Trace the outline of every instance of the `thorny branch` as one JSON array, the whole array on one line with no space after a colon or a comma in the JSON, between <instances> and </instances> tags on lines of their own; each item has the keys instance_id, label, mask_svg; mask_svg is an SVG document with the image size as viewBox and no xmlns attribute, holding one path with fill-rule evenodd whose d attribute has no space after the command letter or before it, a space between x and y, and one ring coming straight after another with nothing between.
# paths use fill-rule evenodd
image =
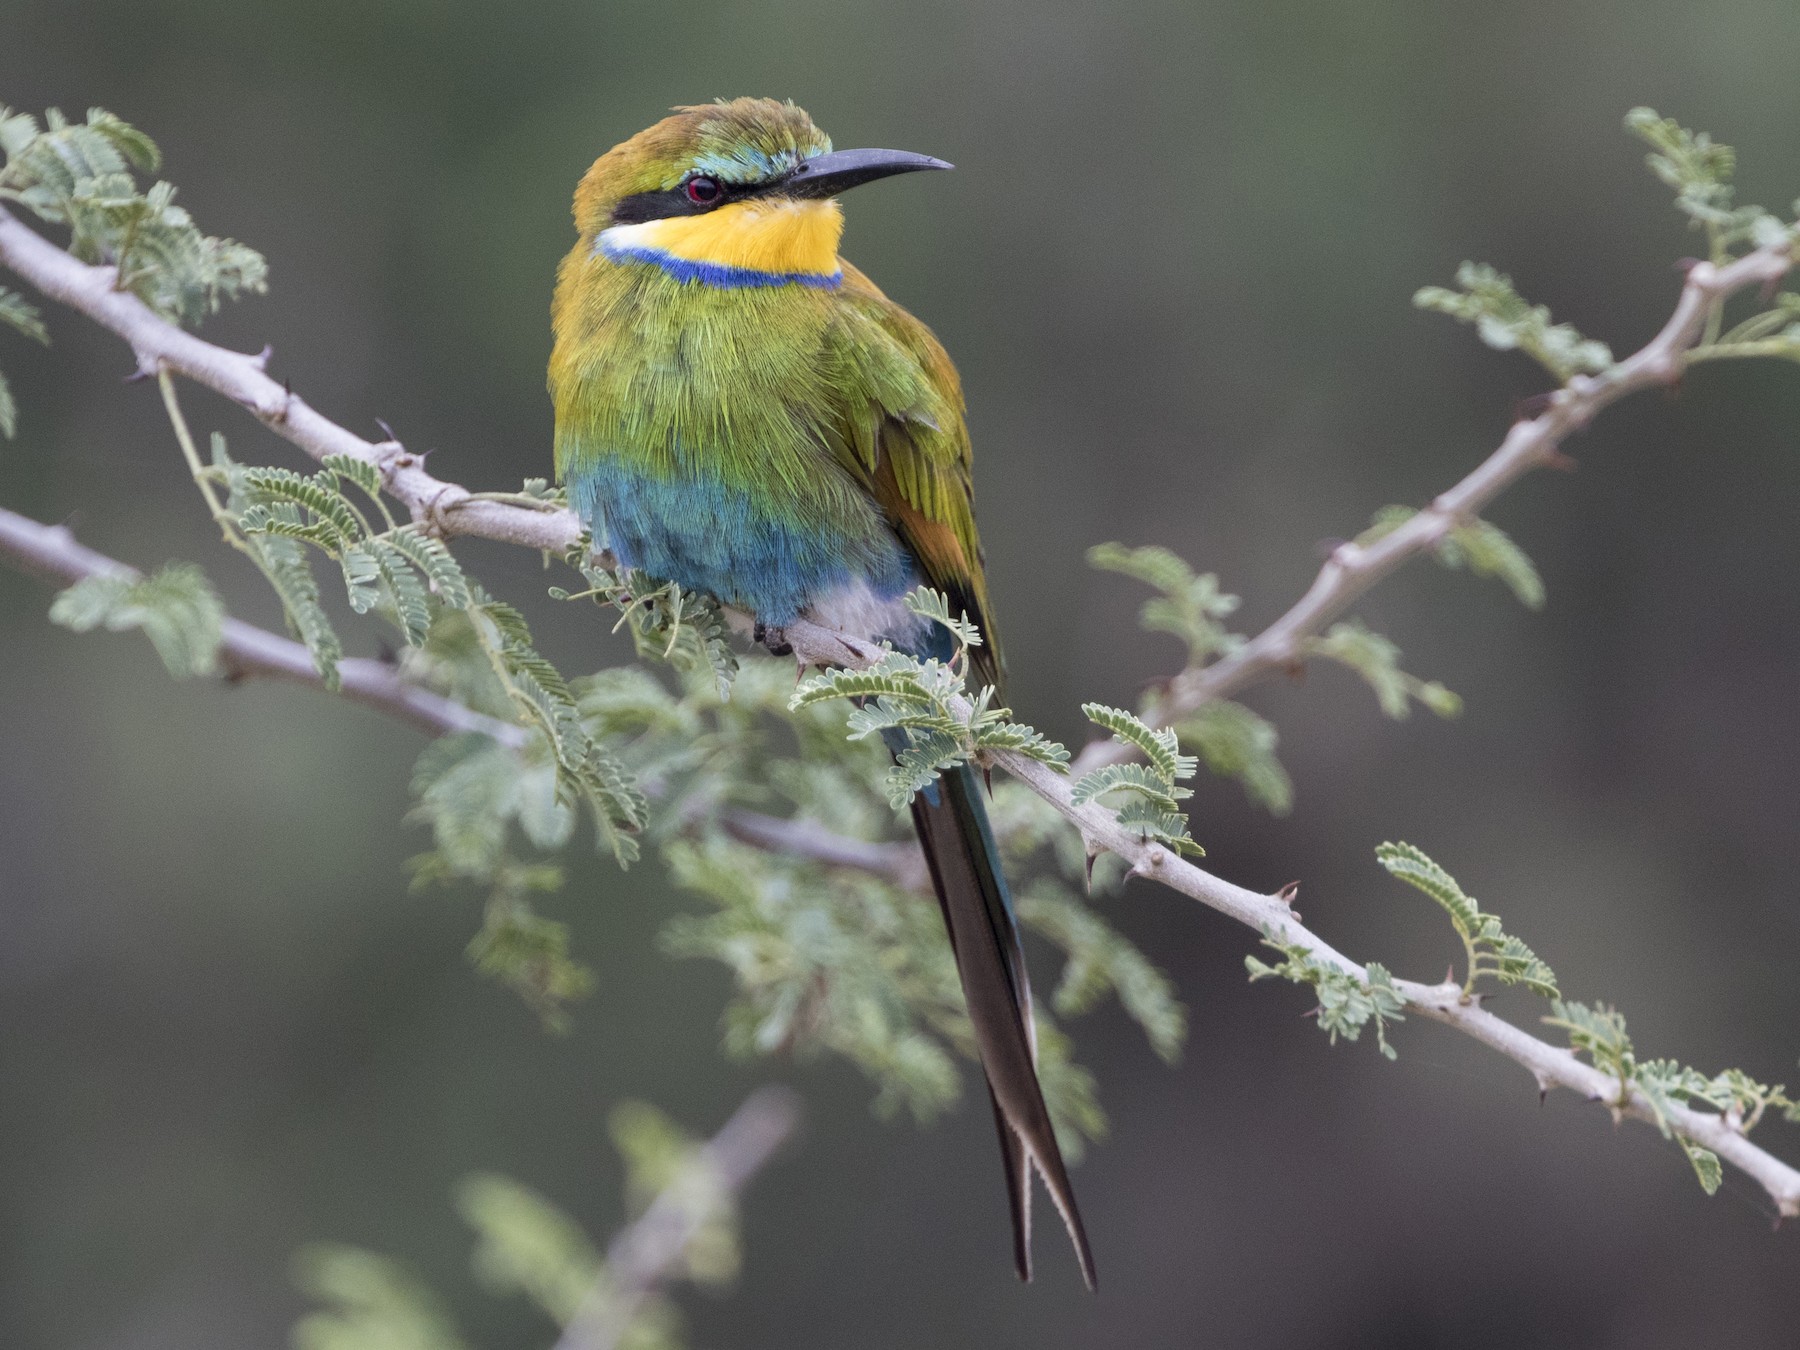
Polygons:
<instances>
[{"instance_id":1,"label":"thorny branch","mask_svg":"<svg viewBox=\"0 0 1800 1350\"><path fill-rule=\"evenodd\" d=\"M340 691L346 698L384 713L432 735L477 731L511 747L525 744L522 729L486 715L405 679L392 665L365 657L339 661ZM141 576L134 568L80 544L66 526L49 526L0 507L0 558L16 567L69 586L88 577L112 576L135 580ZM261 676L326 688L305 645L229 617L224 621L219 658L223 674L228 681Z\"/></svg>"},{"instance_id":2,"label":"thorny branch","mask_svg":"<svg viewBox=\"0 0 1800 1350\"><path fill-rule=\"evenodd\" d=\"M925 856L915 843L875 842L839 835L805 818L783 818L743 809L731 809L721 814L719 822L727 833L738 841L769 852L801 856L829 866L865 872L908 890L929 892L930 882Z\"/></svg>"},{"instance_id":3,"label":"thorny branch","mask_svg":"<svg viewBox=\"0 0 1800 1350\"><path fill-rule=\"evenodd\" d=\"M1301 661L1304 641L1406 560L1433 548L1452 528L1471 520L1508 485L1534 467L1556 462L1562 441L1626 393L1678 380L1712 310L1737 290L1778 282L1793 265L1791 244L1763 246L1723 266L1701 261L1689 270L1676 308L1662 330L1639 351L1597 376L1576 376L1549 398L1542 412L1515 422L1499 447L1470 474L1410 520L1374 542L1338 545L1301 601L1260 635L1214 664L1178 675L1162 710L1163 718L1175 717ZM154 315L133 296L113 289L113 269L82 264L0 209L0 261L45 294L79 310L129 343L144 374L176 371L234 400L315 459L347 453L376 465L389 491L424 525L446 535L472 535L560 553L582 533L573 513L477 499L467 489L431 476L418 458L393 441L369 442L322 416L266 374L267 354L237 354L199 339ZM1673 1132L1719 1155L1759 1182L1783 1216L1800 1216L1800 1173L1751 1142L1730 1117L1652 1103L1643 1093L1468 1002L1460 985L1395 981L1408 1009L1461 1031L1527 1068L1543 1091L1565 1087L1624 1116L1666 1123ZM1362 980L1366 971L1299 923L1285 900L1235 886L1120 826L1110 812L1093 803L1075 806L1066 778L1026 757L1000 752L991 758L1075 824L1091 849L1118 853L1134 875L1149 878ZM802 622L784 632L801 660L823 665L865 665L877 658L877 649L852 637ZM791 830L766 833L770 842L840 865L863 865ZM1086 750L1073 768L1084 772L1121 754L1108 742ZM872 869L891 876L888 854Z\"/></svg>"},{"instance_id":4,"label":"thorny branch","mask_svg":"<svg viewBox=\"0 0 1800 1350\"><path fill-rule=\"evenodd\" d=\"M386 489L407 507L414 521L443 535L472 535L561 554L578 540L583 530L571 511L549 507L540 510L476 498L467 488L435 478L425 469L423 459L392 440L370 442L322 415L266 373L270 353L243 354L211 344L159 317L134 295L114 288L115 268L83 264L0 208L0 261L47 296L76 309L125 340L133 350L138 372L149 379L173 370L245 407L268 427L318 461L339 453L369 462L381 472Z\"/></svg>"},{"instance_id":5,"label":"thorny branch","mask_svg":"<svg viewBox=\"0 0 1800 1350\"><path fill-rule=\"evenodd\" d=\"M1453 529L1472 522L1500 493L1531 470L1560 462L1562 442L1605 408L1629 394L1656 385L1671 385L1681 378L1710 313L1727 297L1750 286L1773 286L1794 265L1789 244L1762 247L1722 267L1702 261L1690 267L1677 306L1661 331L1643 348L1596 376L1577 374L1551 396L1541 414L1515 421L1500 446L1468 475L1398 527L1368 543L1342 541L1332 551L1309 588L1289 610L1252 640L1207 666L1189 668L1174 679L1149 718L1156 726L1176 723L1210 701L1225 698L1272 675L1292 670L1306 659L1305 644L1374 585L1408 561L1437 547ZM1071 768L1076 775L1128 756L1130 749L1113 740L1090 743Z\"/></svg>"},{"instance_id":6,"label":"thorny branch","mask_svg":"<svg viewBox=\"0 0 1800 1350\"><path fill-rule=\"evenodd\" d=\"M792 1134L800 1120L796 1095L781 1087L763 1087L748 1097L676 1181L662 1191L639 1218L617 1235L608 1250L602 1276L555 1343L553 1350L612 1350L622 1342L647 1299L679 1274L688 1248L721 1202L731 1202Z\"/></svg>"}]
</instances>

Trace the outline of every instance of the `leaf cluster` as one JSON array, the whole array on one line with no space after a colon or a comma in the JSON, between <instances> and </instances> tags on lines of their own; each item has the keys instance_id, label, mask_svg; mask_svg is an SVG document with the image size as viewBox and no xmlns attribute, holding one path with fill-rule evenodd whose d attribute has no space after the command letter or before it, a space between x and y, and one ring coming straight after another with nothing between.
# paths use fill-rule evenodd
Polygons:
<instances>
[{"instance_id":1,"label":"leaf cluster","mask_svg":"<svg viewBox=\"0 0 1800 1350\"><path fill-rule=\"evenodd\" d=\"M623 867L636 859L639 851L634 836L646 823L647 803L633 777L604 742L589 734L574 691L554 665L536 651L528 625L518 610L477 590L466 613L476 640L517 715L543 737L555 765L559 800L588 806L601 844Z\"/></svg>"},{"instance_id":2,"label":"leaf cluster","mask_svg":"<svg viewBox=\"0 0 1800 1350\"><path fill-rule=\"evenodd\" d=\"M224 614L223 605L202 571L192 564L170 564L152 576L106 575L87 577L57 595L48 614L51 621L79 633L103 627L110 631L141 630L151 642L171 676L178 679L217 673Z\"/></svg>"},{"instance_id":3,"label":"leaf cluster","mask_svg":"<svg viewBox=\"0 0 1800 1350\"><path fill-rule=\"evenodd\" d=\"M1288 815L1293 803L1293 783L1276 755L1279 737L1276 726L1244 705L1231 700L1217 699L1207 702L1172 726L1182 744L1192 747L1215 775L1238 779L1250 800L1277 816Z\"/></svg>"},{"instance_id":4,"label":"leaf cluster","mask_svg":"<svg viewBox=\"0 0 1800 1350\"><path fill-rule=\"evenodd\" d=\"M0 106L0 202L14 201L44 221L70 229L69 252L84 262L114 265L116 289L133 292L158 314L180 323L192 323L218 309L221 299L266 290L266 265L260 254L242 244L202 234L186 211L174 203L175 188L163 181L140 193L132 171L153 172L160 167L160 153L148 136L101 108L90 109L84 122L71 122L52 108L41 123L35 116ZM38 310L16 293L0 286L0 324L47 345L49 337ZM17 428L18 405L4 374L0 371L0 437L11 439Z\"/></svg>"},{"instance_id":5,"label":"leaf cluster","mask_svg":"<svg viewBox=\"0 0 1800 1350\"><path fill-rule=\"evenodd\" d=\"M577 813L558 795L556 766L545 737L534 737L522 749L499 745L483 734L469 733L439 738L422 753L413 774L414 806L408 820L431 828L435 848L410 860L414 888L467 880L488 889L482 928L471 944L470 957L482 972L515 990L552 1028L566 1025L566 1004L591 989L592 975L570 958L568 926L537 914L531 898L561 889L565 875L559 866L520 859L514 847L514 829L532 849L547 852L563 848L573 832Z\"/></svg>"},{"instance_id":6,"label":"leaf cluster","mask_svg":"<svg viewBox=\"0 0 1800 1350\"><path fill-rule=\"evenodd\" d=\"M1263 944L1280 953L1282 961L1271 963L1249 954L1244 961L1251 981L1277 977L1314 988L1318 999L1315 1015L1334 1046L1340 1035L1354 1043L1365 1027L1373 1024L1381 1055L1391 1060L1398 1056L1385 1035L1388 1023L1403 1020L1404 1000L1394 985L1390 972L1377 962L1365 965L1363 978L1317 957L1306 945L1286 942L1271 930L1264 929Z\"/></svg>"},{"instance_id":7,"label":"leaf cluster","mask_svg":"<svg viewBox=\"0 0 1800 1350\"><path fill-rule=\"evenodd\" d=\"M1624 120L1628 130L1651 147L1646 163L1659 179L1676 190L1675 207L1689 217L1690 227L1707 233L1710 261L1721 266L1748 248L1793 243L1797 228L1755 205L1735 205L1735 152L1703 132L1694 132L1646 107L1633 109ZM1775 296L1773 305L1722 333L1722 305L1713 305L1700 344L1686 357L1690 362L1724 357L1765 356L1800 359L1800 296L1786 291Z\"/></svg>"},{"instance_id":8,"label":"leaf cluster","mask_svg":"<svg viewBox=\"0 0 1800 1350\"><path fill-rule=\"evenodd\" d=\"M1656 1124L1665 1137L1678 1140L1689 1160L1705 1193L1715 1194L1723 1178L1720 1163L1715 1153L1673 1132L1667 1116L1667 1104L1676 1099L1687 1072L1668 1061L1637 1062L1624 1017L1614 1008L1558 999L1552 1002L1552 1014L1541 1020L1566 1032L1571 1050L1586 1055L1596 1068L1617 1080L1620 1092L1614 1109L1624 1105L1634 1088L1640 1089L1652 1107Z\"/></svg>"},{"instance_id":9,"label":"leaf cluster","mask_svg":"<svg viewBox=\"0 0 1800 1350\"><path fill-rule=\"evenodd\" d=\"M1359 620L1351 619L1334 624L1324 635L1306 640L1306 655L1335 661L1361 676L1374 692L1382 712L1393 719L1406 719L1415 700L1442 718L1456 717L1462 710L1461 698L1438 681L1425 681L1400 669L1400 650L1390 639L1369 629Z\"/></svg>"},{"instance_id":10,"label":"leaf cluster","mask_svg":"<svg viewBox=\"0 0 1800 1350\"><path fill-rule=\"evenodd\" d=\"M605 846L624 864L637 855L631 836L643 824L644 800L603 745L588 735L566 678L536 649L527 621L515 607L493 598L466 574L446 544L412 523L396 524L382 499L380 473L372 463L350 456L331 456L313 474L235 464L215 436L212 472L231 489L226 515L274 580L295 635L306 641L323 676L331 682L342 647L323 608L306 558L294 546L307 544L338 564L350 608L358 614L377 613L391 622L409 649L423 650L447 627L447 641L420 665L426 670L474 661L505 701L494 713L537 731L550 753L558 802L589 805ZM466 694L470 682L456 679Z\"/></svg>"},{"instance_id":11,"label":"leaf cluster","mask_svg":"<svg viewBox=\"0 0 1800 1350\"><path fill-rule=\"evenodd\" d=\"M1040 877L1018 900L1019 919L1027 929L1048 938L1068 955L1061 975L1050 996L1051 1005L1060 1016L1075 1017L1094 1010L1108 995L1116 996L1123 1010L1142 1028L1152 1049L1166 1062L1176 1062L1186 1035L1186 1012L1175 996L1173 984L1141 951L1055 877Z\"/></svg>"},{"instance_id":12,"label":"leaf cluster","mask_svg":"<svg viewBox=\"0 0 1800 1350\"><path fill-rule=\"evenodd\" d=\"M1549 307L1530 304L1515 291L1511 278L1486 265L1465 261L1458 269L1456 280L1459 291L1428 285L1414 294L1414 305L1475 325L1481 341L1498 350L1520 350L1543 366L1562 383L1579 373L1598 373L1614 363L1607 345L1584 337L1570 324L1552 324Z\"/></svg>"},{"instance_id":13,"label":"leaf cluster","mask_svg":"<svg viewBox=\"0 0 1800 1350\"><path fill-rule=\"evenodd\" d=\"M414 887L463 880L487 890L483 927L469 947L476 968L516 990L553 1027L565 1023L567 1002L589 990L592 976L571 958L568 927L538 914L532 898L561 889L563 871L536 858L565 848L583 811L591 818L599 845L624 865L636 859L648 805L633 776L589 724L567 679L537 649L523 615L469 578L445 542L410 523L396 523L381 496L382 478L372 462L349 456L329 456L314 474L237 464L216 435L206 480L229 490L219 514L230 538L258 564L282 601L291 631L307 645L322 676L334 685L343 647L324 605L310 559L315 552L336 563L350 610L387 619L405 645L399 662L406 675L527 732L521 745L504 745L478 734L447 737L425 750L414 772L412 821L430 826L435 848L411 861Z\"/></svg>"},{"instance_id":14,"label":"leaf cluster","mask_svg":"<svg viewBox=\"0 0 1800 1350\"><path fill-rule=\"evenodd\" d=\"M604 1314L623 1292L597 1246L570 1216L528 1187L498 1174L468 1176L457 1188L456 1207L476 1236L471 1265L481 1286L497 1296L523 1296L557 1327L567 1329L581 1312ZM295 1261L295 1282L322 1307L303 1316L291 1334L295 1350L463 1350L466 1344L441 1299L398 1261L357 1247L319 1243L301 1250ZM612 1113L609 1132L626 1168L624 1207L627 1222L637 1219L658 1197L681 1205L695 1221L693 1236L677 1255L671 1278L715 1289L732 1283L741 1263L736 1202L719 1183L700 1145L657 1109L641 1102L626 1102ZM618 1343L634 1350L679 1350L685 1343L680 1311L668 1293L657 1291L638 1302Z\"/></svg>"},{"instance_id":15,"label":"leaf cluster","mask_svg":"<svg viewBox=\"0 0 1800 1350\"><path fill-rule=\"evenodd\" d=\"M1680 1144L1708 1195L1717 1190L1722 1176L1718 1156L1676 1131L1671 1121L1671 1107L1678 1104L1717 1112L1732 1129L1747 1133L1771 1110L1800 1123L1800 1104L1781 1086L1766 1086L1739 1070L1730 1069L1709 1078L1672 1060L1642 1060L1637 1057L1622 1014L1608 1006L1563 999L1552 970L1520 940L1505 933L1499 917L1484 912L1449 873L1415 846L1386 842L1377 849L1378 860L1393 875L1428 895L1444 909L1464 944L1468 965L1462 993L1468 999L1481 976L1523 987L1551 1001L1551 1014L1542 1021L1565 1032L1571 1049L1618 1083L1615 1113L1636 1096L1646 1102L1660 1131ZM1384 1055L1394 1056L1381 1032L1384 1020L1398 1020L1404 1002L1385 967L1368 963L1363 979L1313 955L1306 944L1289 943L1265 929L1264 942L1284 957L1278 964L1245 957L1252 980L1277 976L1319 988L1321 1026L1354 1039L1364 1024L1374 1020Z\"/></svg>"},{"instance_id":16,"label":"leaf cluster","mask_svg":"<svg viewBox=\"0 0 1800 1350\"><path fill-rule=\"evenodd\" d=\"M1707 230L1712 247L1714 263L1724 261L1734 248L1746 243L1759 245L1788 233L1787 226L1756 205L1734 205L1736 156L1732 147L1715 142L1708 133L1692 131L1646 107L1637 107L1627 113L1624 124L1627 130L1652 148L1645 161L1654 175L1676 191L1675 207L1690 218L1691 228Z\"/></svg>"},{"instance_id":17,"label":"leaf cluster","mask_svg":"<svg viewBox=\"0 0 1800 1350\"><path fill-rule=\"evenodd\" d=\"M1556 998L1560 995L1554 972L1519 939L1505 932L1500 917L1482 912L1474 898L1467 895L1452 876L1414 845L1388 842L1377 847L1376 858L1389 873L1431 897L1445 910L1464 946L1467 972L1463 987L1465 996L1472 994L1479 978L1489 976L1504 984L1522 986L1546 998Z\"/></svg>"},{"instance_id":18,"label":"leaf cluster","mask_svg":"<svg viewBox=\"0 0 1800 1350\"><path fill-rule=\"evenodd\" d=\"M635 569L611 570L592 558L590 542L584 539L575 545L566 559L589 582L586 590L572 593L561 587L550 588L552 598L563 600L586 599L621 612L613 631L627 627L640 657L662 661L685 673L699 668L710 671L720 698L726 698L740 666L721 607L712 596L682 588L678 583L655 579ZM526 480L528 488L544 480Z\"/></svg>"},{"instance_id":19,"label":"leaf cluster","mask_svg":"<svg viewBox=\"0 0 1800 1350\"><path fill-rule=\"evenodd\" d=\"M1486 520L1476 518L1452 526L1433 550L1438 562L1451 569L1467 568L1473 575L1501 580L1522 604L1531 609L1541 609L1546 599L1544 583L1532 560L1507 533ZM1370 528L1358 536L1357 543L1366 545L1378 540L1417 515L1416 508L1392 504L1374 513Z\"/></svg>"},{"instance_id":20,"label":"leaf cluster","mask_svg":"<svg viewBox=\"0 0 1800 1350\"><path fill-rule=\"evenodd\" d=\"M1188 646L1188 669L1193 670L1242 646L1246 638L1227 629L1224 621L1239 608L1239 597L1223 592L1214 573L1197 574L1187 562L1162 546L1131 547L1109 542L1090 549L1086 560L1097 569L1129 576L1160 592L1142 604L1139 617L1142 628L1176 635ZM1179 743L1192 747L1215 775L1238 779L1250 800L1279 816L1292 807L1293 783L1276 756L1277 728L1241 703L1215 699L1172 724ZM1156 712L1157 696L1152 692L1142 710L1146 719L1162 721Z\"/></svg>"},{"instance_id":21,"label":"leaf cluster","mask_svg":"<svg viewBox=\"0 0 1800 1350\"><path fill-rule=\"evenodd\" d=\"M1764 1085L1739 1069L1727 1069L1710 1078L1672 1059L1638 1059L1622 1013L1605 1005L1556 1000L1544 1022L1565 1031L1571 1050L1587 1056L1594 1066L1618 1082L1621 1107L1635 1090L1648 1103L1660 1132L1680 1143L1707 1195L1716 1192L1723 1177L1718 1155L1673 1130L1669 1110L1674 1104L1718 1113L1732 1130L1747 1134L1771 1111L1779 1112L1786 1120L1800 1124L1800 1103L1789 1097L1783 1085Z\"/></svg>"},{"instance_id":22,"label":"leaf cluster","mask_svg":"<svg viewBox=\"0 0 1800 1350\"><path fill-rule=\"evenodd\" d=\"M13 200L49 223L66 226L71 232L70 252L84 262L109 264L117 269L116 288L133 292L158 314L182 324L192 323L218 309L221 299L266 290L266 264L259 253L235 241L204 235L184 209L174 204L175 187L160 181L140 192L132 171L153 172L160 166L160 153L148 137L104 109L91 109L84 123L71 123L57 110L49 109L42 124L33 116L0 107L0 200Z\"/></svg>"},{"instance_id":23,"label":"leaf cluster","mask_svg":"<svg viewBox=\"0 0 1800 1350\"><path fill-rule=\"evenodd\" d=\"M877 1111L930 1119L961 1091L955 1056L976 1053L955 967L938 909L900 879L746 845L731 834L731 812L744 806L782 814L845 838L892 841L897 821L881 777L890 755L878 736L846 737L844 714L830 699L808 699L790 707L791 665L774 659L746 662L728 703L695 671L678 694L622 671L595 678L583 699L623 738L620 754L646 780L660 783L658 817L650 828L677 883L708 901L709 912L676 916L663 931L663 947L675 955L719 961L733 972L736 992L724 1018L727 1049L738 1056L838 1054L856 1064L877 1087ZM1078 1016L1114 993L1162 1054L1173 1054L1185 1022L1168 981L1132 944L1053 876L1040 875L1021 889L1020 923L1064 953L1063 975L1049 1003L1059 1015ZM1031 874L1033 858L1047 850L1064 876L1085 876L1085 857L1074 828L1031 795L1003 790L993 818L1015 879ZM1040 1074L1052 1115L1071 1150L1105 1128L1091 1076L1071 1059L1071 1046L1047 1016L1039 1016Z\"/></svg>"},{"instance_id":24,"label":"leaf cluster","mask_svg":"<svg viewBox=\"0 0 1800 1350\"><path fill-rule=\"evenodd\" d=\"M847 725L852 741L877 736L892 748L895 762L887 777L887 796L897 810L944 771L994 752L1014 753L1061 770L1070 758L1066 749L1025 724L1011 720L1011 709L994 706L994 691L986 686L972 697L966 686L966 649L982 640L974 625L963 619L952 619L947 599L934 591L915 591L907 600L914 612L945 625L957 647L950 662L919 658L891 650L872 666L858 670L835 669L814 673L799 684L788 703L793 712L840 699L854 703Z\"/></svg>"},{"instance_id":25,"label":"leaf cluster","mask_svg":"<svg viewBox=\"0 0 1800 1350\"><path fill-rule=\"evenodd\" d=\"M958 1097L959 1077L951 1051L974 1048L954 963L935 908L875 877L808 866L709 831L699 840L676 839L664 847L664 858L675 883L712 901L712 913L677 916L664 930L661 946L673 956L716 959L732 970L738 989L725 1017L725 1048L740 1059L781 1053L809 1057L827 1049L857 1065L877 1086L876 1110L886 1116L904 1106L919 1120L928 1120Z\"/></svg>"},{"instance_id":26,"label":"leaf cluster","mask_svg":"<svg viewBox=\"0 0 1800 1350\"><path fill-rule=\"evenodd\" d=\"M1179 803L1193 794L1179 783L1193 776L1198 759L1180 752L1177 732L1167 728L1153 728L1132 713L1097 703L1086 703L1081 710L1090 721L1111 733L1114 739L1139 751L1146 761L1105 765L1083 776L1073 784L1072 799L1077 806L1095 802L1113 807L1118 824L1145 839L1157 841L1185 855L1204 856L1204 850L1192 837Z\"/></svg>"},{"instance_id":27,"label":"leaf cluster","mask_svg":"<svg viewBox=\"0 0 1800 1350\"><path fill-rule=\"evenodd\" d=\"M1189 665L1196 666L1240 647L1246 639L1224 627L1224 621L1239 608L1240 598L1222 591L1215 573L1196 574L1189 564L1168 549L1158 546L1130 548L1112 541L1089 548L1086 559L1091 567L1131 577L1160 592L1142 605L1139 620L1144 629L1172 634L1188 645Z\"/></svg>"}]
</instances>

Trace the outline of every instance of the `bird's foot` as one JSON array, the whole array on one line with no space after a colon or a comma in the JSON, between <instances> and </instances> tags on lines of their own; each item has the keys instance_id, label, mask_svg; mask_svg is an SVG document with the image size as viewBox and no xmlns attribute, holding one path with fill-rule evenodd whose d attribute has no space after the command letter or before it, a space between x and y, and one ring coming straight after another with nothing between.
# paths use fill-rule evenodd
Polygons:
<instances>
[{"instance_id":1,"label":"bird's foot","mask_svg":"<svg viewBox=\"0 0 1800 1350\"><path fill-rule=\"evenodd\" d=\"M754 642L764 646L773 656L793 655L793 647L786 641L784 629L778 626L769 626L757 620L753 628L752 637Z\"/></svg>"}]
</instances>

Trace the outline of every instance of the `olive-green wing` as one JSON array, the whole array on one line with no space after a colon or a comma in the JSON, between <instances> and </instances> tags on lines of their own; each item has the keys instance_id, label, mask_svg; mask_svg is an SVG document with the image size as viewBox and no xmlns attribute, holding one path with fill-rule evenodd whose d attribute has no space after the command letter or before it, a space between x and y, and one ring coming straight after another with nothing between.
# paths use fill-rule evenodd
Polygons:
<instances>
[{"instance_id":1,"label":"olive-green wing","mask_svg":"<svg viewBox=\"0 0 1800 1350\"><path fill-rule=\"evenodd\" d=\"M947 353L927 326L889 299L857 269L845 263L839 317L826 336L826 358L831 387L839 393L839 424L828 432L827 441L835 457L874 496L901 539L918 560L926 579L981 629L986 644L971 653L978 682L999 686L1002 664L983 569L984 561L974 517L971 450L959 377Z\"/></svg>"}]
</instances>

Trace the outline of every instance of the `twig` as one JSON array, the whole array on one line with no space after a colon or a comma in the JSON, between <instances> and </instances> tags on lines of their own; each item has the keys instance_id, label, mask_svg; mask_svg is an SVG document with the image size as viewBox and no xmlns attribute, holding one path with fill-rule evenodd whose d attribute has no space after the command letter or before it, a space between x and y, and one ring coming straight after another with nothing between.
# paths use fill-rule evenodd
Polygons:
<instances>
[{"instance_id":1,"label":"twig","mask_svg":"<svg viewBox=\"0 0 1800 1350\"><path fill-rule=\"evenodd\" d=\"M1792 266L1791 248L1782 243L1761 248L1722 267L1703 262L1691 268L1673 316L1650 343L1600 376L1574 376L1539 416L1515 423L1500 447L1471 474L1397 529L1368 545L1340 544L1300 602L1264 632L1229 657L1177 678L1162 715L1176 717L1304 658L1304 641L1383 577L1469 519L1526 470L1555 461L1561 441L1625 393L1679 379L1710 310L1738 289L1779 280ZM264 374L265 360L208 344L156 316L134 296L112 289L113 269L82 264L0 209L0 261L46 294L82 312L130 343L144 372L174 369L250 409L267 425L315 458L344 453L370 461L414 518L443 533L473 535L560 553L580 538L580 524L570 511L545 512L473 497L466 488L436 479L397 442L369 443L319 414ZM1035 760L997 753L992 762L1018 778L1078 827L1089 844L1119 853L1135 875L1148 877L1361 979L1365 971L1294 920L1284 901L1236 886L1119 827L1111 813L1096 805L1074 806L1066 780ZM1453 1026L1528 1068L1541 1088L1567 1087L1624 1115L1655 1122L1656 1109L1635 1087L1621 1099L1618 1083L1561 1048L1533 1037L1463 999L1460 986L1395 981L1399 993L1419 1014ZM1716 1153L1764 1186L1782 1215L1800 1215L1800 1173L1756 1146L1719 1116L1670 1105L1660 1114L1674 1132ZM872 644L802 621L783 630L798 655L816 664L867 665L880 655ZM1076 761L1077 773L1121 757L1111 743L1096 743Z\"/></svg>"},{"instance_id":2,"label":"twig","mask_svg":"<svg viewBox=\"0 0 1800 1350\"><path fill-rule=\"evenodd\" d=\"M1542 414L1515 422L1502 442L1476 469L1399 526L1365 545L1349 540L1336 546L1301 599L1255 638L1208 666L1191 667L1175 677L1150 719L1160 726L1176 722L1211 701L1224 698L1273 674L1293 670L1307 659L1306 642L1380 581L1412 558L1436 548L1454 528L1471 523L1495 497L1530 470L1559 461L1561 443L1606 407L1629 394L1651 386L1672 384L1682 377L1711 311L1739 289L1776 282L1793 266L1792 246L1781 242L1760 248L1722 267L1700 261L1690 269L1674 312L1659 333L1638 351L1597 376L1577 375L1552 395ZM1110 739L1089 744L1072 767L1077 774L1130 757L1130 749Z\"/></svg>"},{"instance_id":3,"label":"twig","mask_svg":"<svg viewBox=\"0 0 1800 1350\"><path fill-rule=\"evenodd\" d=\"M764 851L808 858L826 865L870 873L904 889L925 892L931 884L924 855L916 844L874 842L836 834L818 823L805 819L777 817L742 809L729 809L719 815L719 823L730 836Z\"/></svg>"},{"instance_id":4,"label":"twig","mask_svg":"<svg viewBox=\"0 0 1800 1350\"><path fill-rule=\"evenodd\" d=\"M609 1248L601 1277L556 1342L553 1350L610 1350L619 1345L648 1299L679 1274L687 1249L722 1202L732 1201L791 1135L799 1122L799 1100L789 1089L771 1086L758 1089L738 1109L676 1181L663 1190L639 1218L618 1234Z\"/></svg>"},{"instance_id":5,"label":"twig","mask_svg":"<svg viewBox=\"0 0 1800 1350\"><path fill-rule=\"evenodd\" d=\"M509 746L523 746L525 737L520 728L488 716L407 680L389 664L365 658L349 658L338 662L341 695L434 735L456 732L479 732ZM0 559L67 586L88 577L111 576L134 580L142 575L127 565L80 544L66 526L48 526L0 508ZM220 661L227 680L263 676L326 689L305 645L229 617L223 623Z\"/></svg>"}]
</instances>

